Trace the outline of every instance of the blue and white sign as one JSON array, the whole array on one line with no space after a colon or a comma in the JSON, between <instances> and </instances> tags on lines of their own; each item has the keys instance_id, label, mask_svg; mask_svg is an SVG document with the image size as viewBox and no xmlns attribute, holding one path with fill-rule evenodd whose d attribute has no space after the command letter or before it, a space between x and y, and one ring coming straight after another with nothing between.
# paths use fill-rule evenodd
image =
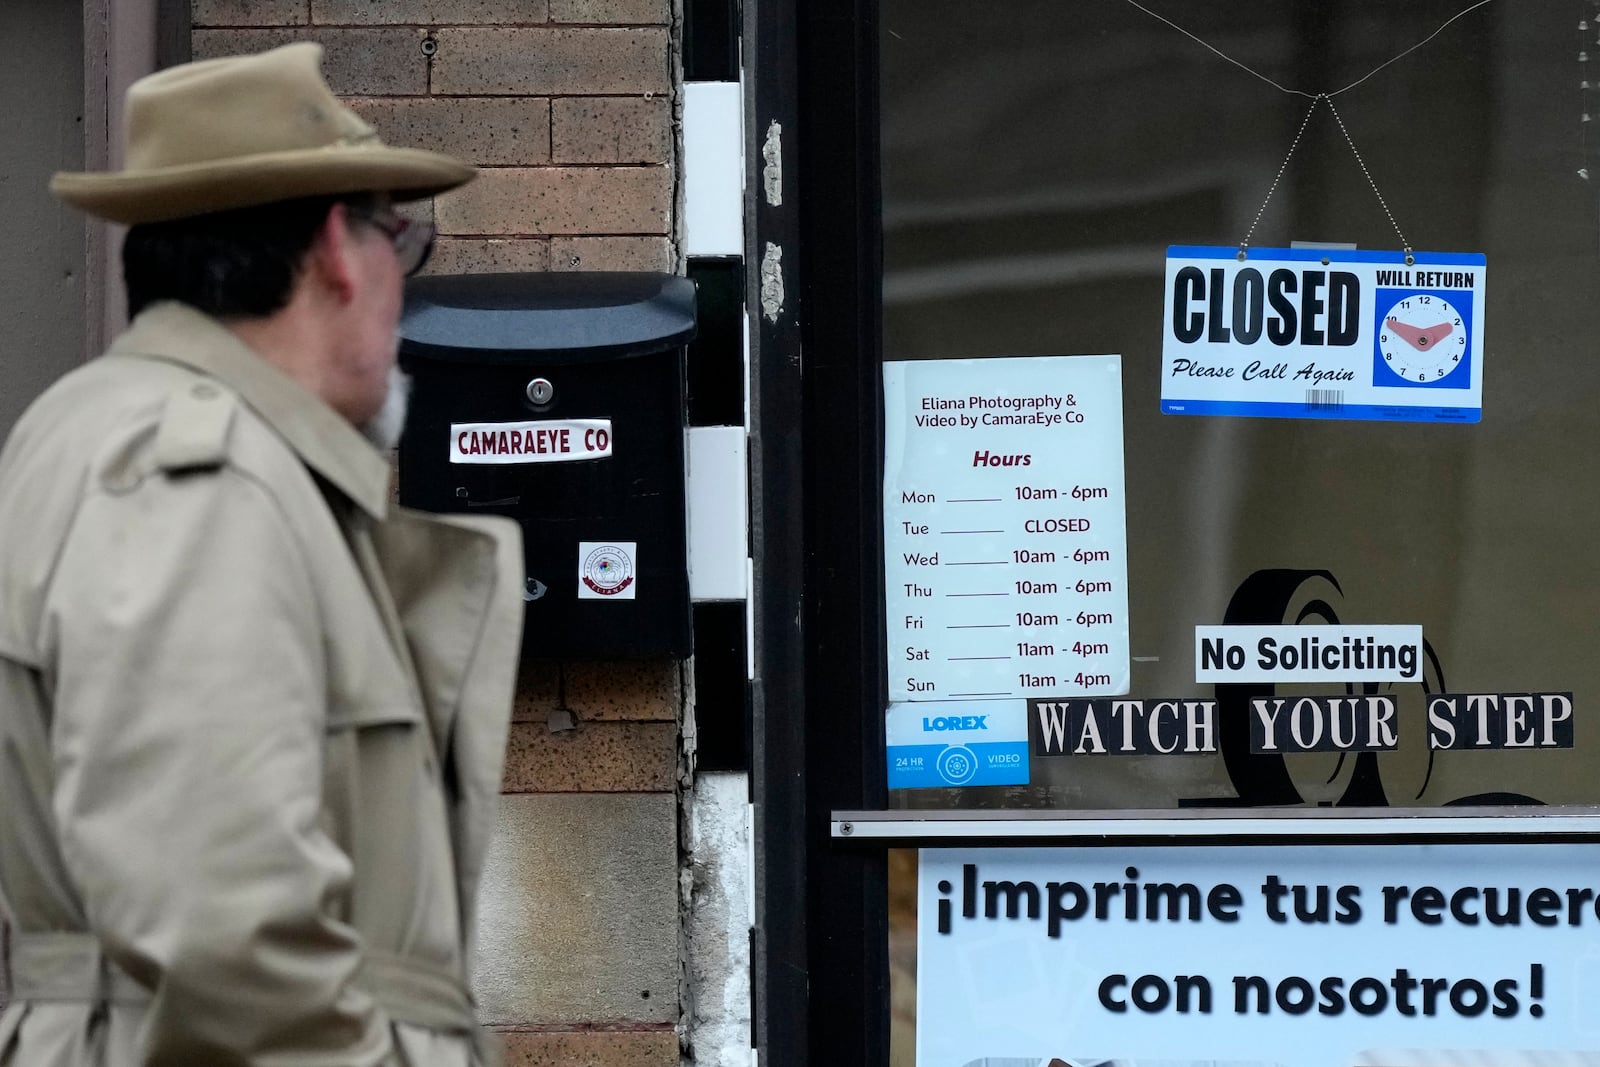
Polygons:
<instances>
[{"instance_id":1,"label":"blue and white sign","mask_svg":"<svg viewBox=\"0 0 1600 1067\"><path fill-rule=\"evenodd\" d=\"M1365 841L1344 845L1281 843L1264 846L1126 846L922 850L918 871L917 1067L993 1067L1106 1064L1146 1067L1226 1063L1316 1067L1598 1067L1600 1056L1600 910L1596 890L1600 843L1424 844Z\"/></svg>"},{"instance_id":2,"label":"blue and white sign","mask_svg":"<svg viewBox=\"0 0 1600 1067\"><path fill-rule=\"evenodd\" d=\"M1175 246L1168 249L1161 396L1162 412L1178 414L1472 423L1481 418L1486 259L1482 254L1415 252L1409 264L1405 252L1320 249L1252 249L1242 262L1235 247Z\"/></svg>"},{"instance_id":3,"label":"blue and white sign","mask_svg":"<svg viewBox=\"0 0 1600 1067\"><path fill-rule=\"evenodd\" d=\"M1025 700L996 701L899 703L889 705L886 729L889 789L899 789L1028 784L1029 780L1029 755Z\"/></svg>"}]
</instances>

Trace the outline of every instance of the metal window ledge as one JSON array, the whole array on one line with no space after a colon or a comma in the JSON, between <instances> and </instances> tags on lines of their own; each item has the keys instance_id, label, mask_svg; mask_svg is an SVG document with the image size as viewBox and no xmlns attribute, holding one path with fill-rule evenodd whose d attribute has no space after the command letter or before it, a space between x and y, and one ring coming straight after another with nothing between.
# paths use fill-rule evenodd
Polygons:
<instances>
[{"instance_id":1,"label":"metal window ledge","mask_svg":"<svg viewBox=\"0 0 1600 1067\"><path fill-rule=\"evenodd\" d=\"M1190 843L1268 844L1312 840L1333 844L1369 844L1386 842L1590 839L1600 836L1600 807L1178 810L1174 811L833 811L831 833L836 842L880 846L1027 845L1040 844L1103 845Z\"/></svg>"}]
</instances>

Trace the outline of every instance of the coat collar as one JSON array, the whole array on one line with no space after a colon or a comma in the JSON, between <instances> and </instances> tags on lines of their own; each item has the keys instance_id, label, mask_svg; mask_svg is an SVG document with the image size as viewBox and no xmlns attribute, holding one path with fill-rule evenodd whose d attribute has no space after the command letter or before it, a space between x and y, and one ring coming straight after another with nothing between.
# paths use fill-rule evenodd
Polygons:
<instances>
[{"instance_id":1,"label":"coat collar","mask_svg":"<svg viewBox=\"0 0 1600 1067\"><path fill-rule=\"evenodd\" d=\"M106 355L157 359L177 363L217 379L240 396L297 454L306 465L327 480L375 520L383 520L388 510L390 475L389 463L351 424L311 392L264 360L217 320L181 303L163 302L144 310L110 348Z\"/></svg>"}]
</instances>

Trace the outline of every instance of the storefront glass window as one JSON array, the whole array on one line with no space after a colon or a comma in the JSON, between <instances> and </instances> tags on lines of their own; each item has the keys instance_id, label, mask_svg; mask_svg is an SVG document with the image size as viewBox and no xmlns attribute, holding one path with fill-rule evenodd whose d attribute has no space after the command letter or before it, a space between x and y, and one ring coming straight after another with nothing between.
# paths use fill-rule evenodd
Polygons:
<instances>
[{"instance_id":1,"label":"storefront glass window","mask_svg":"<svg viewBox=\"0 0 1600 1067\"><path fill-rule=\"evenodd\" d=\"M1600 435L1600 24L1595 3L1411 2L1020 0L989 6L942 0L882 0L880 25L884 352L887 361L1120 354L1125 488L1128 697L1218 700L1221 736L1215 753L1044 757L1031 751L1025 784L891 790L891 807L1043 810L1580 805L1600 803L1600 768L1584 709L1600 695L1599 498L1594 491ZM1483 254L1481 422L1181 416L1161 411L1164 337L1172 303L1167 261L1170 246L1238 247L1248 236L1251 249L1313 246ZM1292 626L1418 624L1426 641L1415 681L1221 690L1196 681L1196 628L1244 619ZM1391 696L1398 744L1384 751L1254 752L1242 723L1260 696ZM1568 747L1548 745L1502 703L1463 713L1460 726L1495 738L1482 746L1430 748L1427 697L1438 694L1570 694L1575 724ZM896 1067L912 1063L915 855L891 857ZM1057 653L1097 638L1067 625L1089 601L1068 589L1033 612L1062 620L1060 639L1029 638ZM890 611L888 657L912 652ZM1012 488L1053 484L1031 471Z\"/></svg>"},{"instance_id":2,"label":"storefront glass window","mask_svg":"<svg viewBox=\"0 0 1600 1067\"><path fill-rule=\"evenodd\" d=\"M903 807L1144 808L1245 804L1434 806L1471 802L1595 803L1600 782L1581 728L1571 749L1428 750L1425 693L1571 692L1578 710L1600 690L1600 662L1588 650L1600 620L1600 554L1590 544L1600 509L1589 490L1600 448L1600 227L1600 130L1600 29L1591 4L1486 4L1460 15L1463 3L1217 3L1138 6L1124 0L1021 0L994 8L934 0L884 0L881 22L885 359L1121 354L1131 697L1212 698L1211 686L1196 684L1195 626L1222 624L1242 596L1255 618L1285 623L1420 624L1426 645L1419 681L1347 690L1395 697L1399 745L1394 751L1251 757L1244 733L1225 727L1217 755L1032 759L1027 785L894 791ZM1486 255L1481 423L1170 416L1159 409L1169 245L1280 247L1308 241L1364 250L1399 250L1412 248ZM1093 600L1066 594L1031 610L1067 622ZM1096 635L1064 624L1050 645L1073 673L1065 650ZM1277 685L1276 696L1331 693L1328 685ZM1284 90L1333 94L1306 122L1312 98Z\"/></svg>"}]
</instances>

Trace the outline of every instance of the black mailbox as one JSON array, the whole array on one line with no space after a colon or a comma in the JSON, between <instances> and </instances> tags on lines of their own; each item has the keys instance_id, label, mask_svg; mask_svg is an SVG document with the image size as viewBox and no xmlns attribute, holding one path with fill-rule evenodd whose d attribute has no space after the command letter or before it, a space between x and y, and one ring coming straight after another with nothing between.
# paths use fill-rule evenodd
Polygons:
<instances>
[{"instance_id":1,"label":"black mailbox","mask_svg":"<svg viewBox=\"0 0 1600 1067\"><path fill-rule=\"evenodd\" d=\"M431 511L505 515L517 519L524 529L526 561L524 655L531 657L592 657L687 656L691 647L686 541L684 436L686 424L684 347L695 333L695 292L689 279L657 273L545 273L422 277L408 283L399 358L414 382L409 420L400 446L399 485L401 504Z\"/></svg>"}]
</instances>

